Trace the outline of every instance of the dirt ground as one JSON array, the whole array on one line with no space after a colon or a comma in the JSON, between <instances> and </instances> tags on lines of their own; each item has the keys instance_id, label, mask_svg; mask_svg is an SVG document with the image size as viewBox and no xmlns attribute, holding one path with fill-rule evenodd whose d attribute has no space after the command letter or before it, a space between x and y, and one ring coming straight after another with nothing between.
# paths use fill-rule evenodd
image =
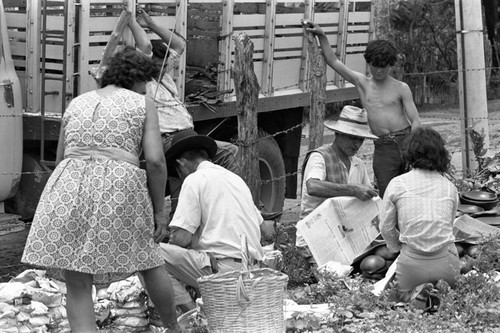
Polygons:
<instances>
[{"instance_id":1,"label":"dirt ground","mask_svg":"<svg viewBox=\"0 0 500 333\"><path fill-rule=\"evenodd\" d=\"M431 126L439 131L446 140L448 149L452 154L452 163L456 168L459 173L462 169L461 148L461 137L460 112L458 106L443 107L441 106L435 106L431 108L420 108L420 114L423 125ZM20 272L24 269L19 264L27 235L28 229L24 231L0 236L0 282L4 282L9 277L14 276L15 272ZM500 100L488 101L488 116L490 148L489 155L500 151ZM297 222L300 210L300 190L298 187L297 192L297 199L286 199L281 222L288 224ZM370 176L373 180L373 172L371 164L373 149L373 143L367 139L357 155L364 160ZM303 130L303 138L301 146L301 154L299 160L299 165L301 165L309 143L309 134L308 128L306 125ZM334 133L325 128L324 137L324 143L332 142Z\"/></svg>"},{"instance_id":2,"label":"dirt ground","mask_svg":"<svg viewBox=\"0 0 500 333\"><path fill-rule=\"evenodd\" d=\"M455 106L436 106L419 108L422 125L426 126L430 126L438 131L444 138L448 149L452 157L452 165L455 167L457 176L461 176L463 167L461 148L462 142L461 117L458 104ZM488 155L493 155L500 151L500 99L488 101L488 116L489 146ZM295 223L298 219L300 208L300 199L286 199L284 207L284 212L280 222L287 223ZM364 161L370 177L373 180L372 157L374 147L372 141L366 140L357 155ZM302 133L303 139L301 145L301 154L299 158L299 165L301 165L309 144L309 128L305 126ZM334 136L334 132L325 128L324 137L324 143L328 143L332 142ZM297 198L300 198L300 188L297 188Z\"/></svg>"}]
</instances>

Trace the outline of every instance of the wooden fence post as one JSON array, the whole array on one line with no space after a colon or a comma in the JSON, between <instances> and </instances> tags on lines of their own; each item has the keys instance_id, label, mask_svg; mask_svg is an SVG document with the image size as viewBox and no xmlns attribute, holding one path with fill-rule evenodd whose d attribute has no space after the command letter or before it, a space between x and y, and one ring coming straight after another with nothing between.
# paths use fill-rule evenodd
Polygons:
<instances>
[{"instance_id":1,"label":"wooden fence post","mask_svg":"<svg viewBox=\"0 0 500 333\"><path fill-rule=\"evenodd\" d=\"M323 140L325 111L326 89L327 78L326 77L326 63L323 55L318 46L316 38L312 33L306 31L305 34L308 52L310 60L310 72L309 77L310 81L310 103L309 118L310 122L309 131L309 150L315 149L323 144Z\"/></svg>"},{"instance_id":2,"label":"wooden fence post","mask_svg":"<svg viewBox=\"0 0 500 333\"><path fill-rule=\"evenodd\" d=\"M259 92L259 85L254 71L253 60L253 54L254 46L247 34L242 33L235 38L235 57L233 73L235 91L237 100L238 116L238 138L239 146L238 159L241 170L240 174L250 188L255 203L260 209L259 196L260 180L258 155L257 148L258 128L257 119L257 104Z\"/></svg>"}]
</instances>

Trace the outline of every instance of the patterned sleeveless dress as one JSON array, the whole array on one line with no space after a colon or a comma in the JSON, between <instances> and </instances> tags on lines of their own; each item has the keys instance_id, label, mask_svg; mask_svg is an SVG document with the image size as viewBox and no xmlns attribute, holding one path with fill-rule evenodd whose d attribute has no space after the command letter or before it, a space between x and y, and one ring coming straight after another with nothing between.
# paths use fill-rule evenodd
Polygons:
<instances>
[{"instance_id":1,"label":"patterned sleeveless dress","mask_svg":"<svg viewBox=\"0 0 500 333\"><path fill-rule=\"evenodd\" d=\"M153 240L154 224L152 203L148 192L146 171L138 167L146 113L144 96L128 90L120 88L103 98L93 90L72 100L63 117L65 156L49 178L40 199L22 257L22 262L47 269L47 274L64 281L63 270L71 270L94 275L94 284L107 284L127 277L134 273L163 265L158 246Z\"/></svg>"}]
</instances>

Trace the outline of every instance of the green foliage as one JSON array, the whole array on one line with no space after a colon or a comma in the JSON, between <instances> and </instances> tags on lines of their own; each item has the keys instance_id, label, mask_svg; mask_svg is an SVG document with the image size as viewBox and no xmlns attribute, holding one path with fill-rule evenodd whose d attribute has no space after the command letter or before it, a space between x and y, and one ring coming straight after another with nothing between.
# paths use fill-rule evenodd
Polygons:
<instances>
[{"instance_id":1,"label":"green foliage","mask_svg":"<svg viewBox=\"0 0 500 333\"><path fill-rule=\"evenodd\" d=\"M436 286L441 302L439 310L431 315L406 304L395 302L395 292L391 290L385 291L379 298L372 294L372 283L358 276L339 279L332 276L325 276L316 284L289 290L289 297L301 304L309 304L326 303L330 304L330 315L319 320L311 314L296 313L292 319L293 325L298 324L293 328L289 328L286 332L426 332L500 332L500 295L499 286L492 279L499 271L500 236L480 243L478 254L472 261L476 272L460 276L457 284L453 290L444 282L439 282Z\"/></svg>"},{"instance_id":2,"label":"green foliage","mask_svg":"<svg viewBox=\"0 0 500 333\"><path fill-rule=\"evenodd\" d=\"M457 53L455 26L455 15L454 0L388 0L375 3L376 9L381 15L376 15L376 30L377 38L393 40L402 55L402 61L394 68L394 76L409 84L414 94L415 102L426 102L420 99L427 95L426 91L439 92L445 96L456 92L457 76ZM415 73L433 73L424 76Z\"/></svg>"}]
</instances>

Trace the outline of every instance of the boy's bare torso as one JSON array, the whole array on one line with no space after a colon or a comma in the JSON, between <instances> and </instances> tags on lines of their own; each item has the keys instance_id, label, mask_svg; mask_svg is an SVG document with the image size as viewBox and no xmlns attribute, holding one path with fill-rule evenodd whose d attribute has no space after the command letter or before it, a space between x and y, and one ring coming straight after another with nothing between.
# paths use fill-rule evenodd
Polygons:
<instances>
[{"instance_id":1,"label":"boy's bare torso","mask_svg":"<svg viewBox=\"0 0 500 333\"><path fill-rule=\"evenodd\" d=\"M367 110L368 120L369 125L373 133L378 136L395 132L406 128L411 125L406 115L402 99L402 95L403 83L389 76L382 81L375 80L371 77L366 77L362 79L357 87L363 107Z\"/></svg>"}]
</instances>

